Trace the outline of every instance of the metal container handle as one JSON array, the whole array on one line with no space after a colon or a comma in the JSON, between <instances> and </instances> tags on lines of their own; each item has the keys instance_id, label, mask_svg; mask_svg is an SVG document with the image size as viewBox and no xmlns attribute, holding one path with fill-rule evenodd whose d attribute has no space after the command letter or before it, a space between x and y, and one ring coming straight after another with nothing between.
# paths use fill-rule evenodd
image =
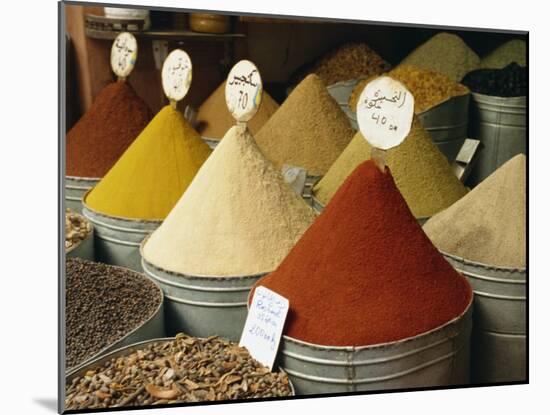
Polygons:
<instances>
[{"instance_id":1,"label":"metal container handle","mask_svg":"<svg viewBox=\"0 0 550 415\"><path fill-rule=\"evenodd\" d=\"M197 127L197 120L198 112L193 106L189 105L187 105L184 111L184 116L191 126L196 129Z\"/></svg>"},{"instance_id":2,"label":"metal container handle","mask_svg":"<svg viewBox=\"0 0 550 415\"><path fill-rule=\"evenodd\" d=\"M460 181L464 183L469 176L479 157L481 144L479 140L467 138L460 149L452 166L453 172Z\"/></svg>"}]
</instances>

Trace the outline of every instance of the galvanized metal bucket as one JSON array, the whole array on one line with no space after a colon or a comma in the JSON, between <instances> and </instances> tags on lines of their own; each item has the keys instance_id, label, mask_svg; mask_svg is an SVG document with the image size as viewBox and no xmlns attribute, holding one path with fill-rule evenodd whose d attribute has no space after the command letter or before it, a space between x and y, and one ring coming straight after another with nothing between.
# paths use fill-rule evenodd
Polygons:
<instances>
[{"instance_id":1,"label":"galvanized metal bucket","mask_svg":"<svg viewBox=\"0 0 550 415\"><path fill-rule=\"evenodd\" d=\"M159 338L143 341L137 341L130 345L122 346L102 356L91 359L84 365L80 365L76 368L71 370L70 372L66 372L65 384L70 385L75 377L83 377L87 372L103 365L112 359L129 355L137 350L145 348L151 344L160 342L171 341L175 339L174 337L167 337L159 336ZM291 396L295 396L295 389L290 378L289 380L289 384L291 391ZM284 372L283 368L279 368L279 371Z\"/></svg>"},{"instance_id":2,"label":"galvanized metal bucket","mask_svg":"<svg viewBox=\"0 0 550 415\"><path fill-rule=\"evenodd\" d=\"M508 98L489 96L472 92L473 103L471 111L470 136L481 141L482 145L478 163L474 166L469 183L473 186L483 180L503 164L517 154L526 152L527 141L526 118L526 97L514 97Z\"/></svg>"},{"instance_id":3,"label":"galvanized metal bucket","mask_svg":"<svg viewBox=\"0 0 550 415\"><path fill-rule=\"evenodd\" d=\"M82 200L85 194L97 184L101 180L98 178L87 178L81 177L65 176L65 197L66 207L77 213L82 213Z\"/></svg>"},{"instance_id":4,"label":"galvanized metal bucket","mask_svg":"<svg viewBox=\"0 0 550 415\"><path fill-rule=\"evenodd\" d=\"M444 154L450 163L454 161L467 136L468 130L468 121L470 94L453 97L423 112L418 114L418 118L424 129L428 131L433 141L438 147L440 151Z\"/></svg>"},{"instance_id":5,"label":"galvanized metal bucket","mask_svg":"<svg viewBox=\"0 0 550 415\"><path fill-rule=\"evenodd\" d=\"M419 120L423 126L430 134L434 142L451 163L454 160L467 136L468 122L469 94L451 98L423 112L418 114ZM353 90L362 79L354 79L336 83L327 87L328 92L337 102L340 106L343 112L347 115L351 125L356 131L359 129L355 110L349 106L349 98Z\"/></svg>"},{"instance_id":6,"label":"galvanized metal bucket","mask_svg":"<svg viewBox=\"0 0 550 415\"><path fill-rule=\"evenodd\" d=\"M430 216L426 217L424 217L416 218L416 219L420 226L423 226L430 218Z\"/></svg>"},{"instance_id":7,"label":"galvanized metal bucket","mask_svg":"<svg viewBox=\"0 0 550 415\"><path fill-rule=\"evenodd\" d=\"M311 197L312 205L313 209L319 214L324 210L325 206L324 204L317 199L316 198L313 194Z\"/></svg>"},{"instance_id":8,"label":"galvanized metal bucket","mask_svg":"<svg viewBox=\"0 0 550 415\"><path fill-rule=\"evenodd\" d=\"M215 139L202 136L203 141L213 150L214 150L221 140L219 139Z\"/></svg>"},{"instance_id":9,"label":"galvanized metal bucket","mask_svg":"<svg viewBox=\"0 0 550 415\"><path fill-rule=\"evenodd\" d=\"M184 332L196 337L205 337L216 335L235 341L239 341L247 317L247 298L251 288L264 274L248 276L227 277L205 276L194 276L171 272L160 268L142 258L142 264L145 274L157 282L163 290L166 298L166 326L168 334L175 334L179 332Z\"/></svg>"},{"instance_id":10,"label":"galvanized metal bucket","mask_svg":"<svg viewBox=\"0 0 550 415\"><path fill-rule=\"evenodd\" d=\"M352 92L357 85L362 79L353 79L351 80L338 82L327 87L327 90L329 93L336 101L347 116L352 127L355 131L359 131L357 119L354 111L349 105L349 98Z\"/></svg>"},{"instance_id":11,"label":"galvanized metal bucket","mask_svg":"<svg viewBox=\"0 0 550 415\"><path fill-rule=\"evenodd\" d=\"M163 221L137 220L110 216L95 211L86 205L86 194L83 201L83 215L94 225L94 247L96 260L109 264L121 266L140 272L142 272L139 247L144 238L158 228Z\"/></svg>"},{"instance_id":12,"label":"galvanized metal bucket","mask_svg":"<svg viewBox=\"0 0 550 415\"><path fill-rule=\"evenodd\" d=\"M140 342L148 341L151 339L161 338L165 336L164 315L164 296L160 287L153 281L161 297L161 300L157 308L146 321L128 333L123 337L115 342L107 346L99 352L67 371L65 372L70 374L76 372L98 360L105 356L109 356L110 352ZM140 278L148 278L142 274L139 273Z\"/></svg>"},{"instance_id":13,"label":"galvanized metal bucket","mask_svg":"<svg viewBox=\"0 0 550 415\"><path fill-rule=\"evenodd\" d=\"M474 329L472 335L472 383L487 383L521 381L526 381L527 366L526 341L526 269L503 268L477 263L443 252L444 256L453 267L464 275L469 281L474 291Z\"/></svg>"},{"instance_id":14,"label":"galvanized metal bucket","mask_svg":"<svg viewBox=\"0 0 550 415\"><path fill-rule=\"evenodd\" d=\"M92 261L95 261L94 248L94 235L93 224L92 229L88 235L79 243L75 245L66 251L66 258L80 258Z\"/></svg>"},{"instance_id":15,"label":"galvanized metal bucket","mask_svg":"<svg viewBox=\"0 0 550 415\"><path fill-rule=\"evenodd\" d=\"M463 385L469 383L470 353L470 336L472 321L472 302L461 315L447 323L431 331L399 341L369 346L353 347L341 347L317 345L298 340L285 335L281 340L277 362L287 373L294 384L297 394L314 394L411 388L456 385Z\"/></svg>"},{"instance_id":16,"label":"galvanized metal bucket","mask_svg":"<svg viewBox=\"0 0 550 415\"><path fill-rule=\"evenodd\" d=\"M319 176L307 175L304 188L302 193L302 197L306 203L310 206L313 206L313 188L317 182L321 179L322 176Z\"/></svg>"}]
</instances>

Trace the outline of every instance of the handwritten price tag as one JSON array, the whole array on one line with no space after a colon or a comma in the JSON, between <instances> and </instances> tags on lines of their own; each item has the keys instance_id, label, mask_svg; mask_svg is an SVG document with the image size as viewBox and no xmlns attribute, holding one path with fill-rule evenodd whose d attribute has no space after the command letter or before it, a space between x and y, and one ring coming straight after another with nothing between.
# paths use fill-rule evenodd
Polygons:
<instances>
[{"instance_id":1,"label":"handwritten price tag","mask_svg":"<svg viewBox=\"0 0 550 415\"><path fill-rule=\"evenodd\" d=\"M359 128L362 134L373 147L383 150L387 150L398 145L406 138L410 131L414 112L414 97L403 84L387 76L382 76L368 83L361 94L357 106L357 116Z\"/></svg>"},{"instance_id":2,"label":"handwritten price tag","mask_svg":"<svg viewBox=\"0 0 550 415\"><path fill-rule=\"evenodd\" d=\"M277 352L289 306L289 301L285 298L263 286L258 286L255 291L242 334L239 345L246 347L252 356L261 363L272 369Z\"/></svg>"},{"instance_id":3,"label":"handwritten price tag","mask_svg":"<svg viewBox=\"0 0 550 415\"><path fill-rule=\"evenodd\" d=\"M247 60L242 60L234 65L229 74L226 82L225 95L226 101L229 111L236 120L244 122L249 121L256 113L260 105L262 97L263 86L260 74L256 66L251 62Z\"/></svg>"},{"instance_id":4,"label":"handwritten price tag","mask_svg":"<svg viewBox=\"0 0 550 415\"><path fill-rule=\"evenodd\" d=\"M192 79L192 64L190 58L187 53L180 49L175 49L169 54L164 62L162 69L162 84L164 92L169 99L175 101L180 101L185 97L190 87Z\"/></svg>"},{"instance_id":5,"label":"handwritten price tag","mask_svg":"<svg viewBox=\"0 0 550 415\"><path fill-rule=\"evenodd\" d=\"M137 57L138 49L136 38L131 34L127 32L122 32L115 39L112 46L110 59L112 71L119 77L123 78L127 77L131 72L135 65Z\"/></svg>"}]
</instances>

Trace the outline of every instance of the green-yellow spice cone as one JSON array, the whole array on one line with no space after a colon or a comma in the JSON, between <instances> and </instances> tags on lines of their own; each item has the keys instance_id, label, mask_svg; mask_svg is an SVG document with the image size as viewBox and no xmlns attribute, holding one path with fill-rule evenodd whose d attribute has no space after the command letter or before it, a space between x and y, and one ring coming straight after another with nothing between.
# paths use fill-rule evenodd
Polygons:
<instances>
[{"instance_id":1,"label":"green-yellow spice cone","mask_svg":"<svg viewBox=\"0 0 550 415\"><path fill-rule=\"evenodd\" d=\"M414 215L418 218L429 217L448 207L466 194L467 190L454 174L446 158L433 143L429 134L415 117L411 131L403 143L395 148L388 150L387 154L386 163L391 170L397 186L402 194ZM314 196L322 203L326 205L340 186L351 172L363 161L370 159L371 147L361 134L357 133L350 143L324 176L314 188Z\"/></svg>"}]
</instances>

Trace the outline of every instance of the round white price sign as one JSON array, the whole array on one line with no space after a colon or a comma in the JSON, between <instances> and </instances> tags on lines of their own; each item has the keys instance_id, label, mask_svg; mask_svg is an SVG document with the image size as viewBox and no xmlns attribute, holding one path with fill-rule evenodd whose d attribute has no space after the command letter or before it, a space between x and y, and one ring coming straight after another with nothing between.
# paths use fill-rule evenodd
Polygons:
<instances>
[{"instance_id":1,"label":"round white price sign","mask_svg":"<svg viewBox=\"0 0 550 415\"><path fill-rule=\"evenodd\" d=\"M112 70L118 77L125 78L130 74L134 67L136 62L138 50L137 41L133 35L127 32L123 32L116 37L112 45L110 59Z\"/></svg>"},{"instance_id":2,"label":"round white price sign","mask_svg":"<svg viewBox=\"0 0 550 415\"><path fill-rule=\"evenodd\" d=\"M383 150L387 150L398 145L406 138L410 131L414 112L414 97L404 85L388 76L382 76L367 84L360 96L356 109L359 128L362 134L373 147Z\"/></svg>"},{"instance_id":3,"label":"round white price sign","mask_svg":"<svg viewBox=\"0 0 550 415\"><path fill-rule=\"evenodd\" d=\"M226 103L229 110L235 120L245 122L250 120L256 113L261 103L263 87L260 74L256 66L251 62L247 60L242 60L234 65L229 74L226 82L225 93Z\"/></svg>"},{"instance_id":4,"label":"round white price sign","mask_svg":"<svg viewBox=\"0 0 550 415\"><path fill-rule=\"evenodd\" d=\"M164 62L162 69L162 84L164 92L169 99L176 101L182 100L186 95L190 87L192 79L192 64L190 58L187 53L180 49L176 49L169 54Z\"/></svg>"}]
</instances>

